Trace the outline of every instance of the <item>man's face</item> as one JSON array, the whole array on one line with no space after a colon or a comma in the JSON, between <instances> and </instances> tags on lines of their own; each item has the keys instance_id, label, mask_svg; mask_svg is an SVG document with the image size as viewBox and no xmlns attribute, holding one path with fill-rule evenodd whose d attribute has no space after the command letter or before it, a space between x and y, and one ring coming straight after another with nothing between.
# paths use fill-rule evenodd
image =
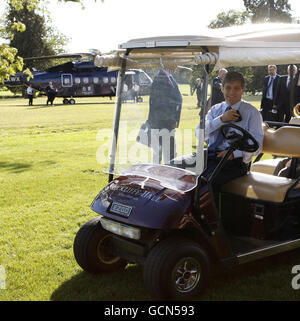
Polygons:
<instances>
[{"instance_id":1,"label":"man's face","mask_svg":"<svg viewBox=\"0 0 300 321\"><path fill-rule=\"evenodd\" d=\"M221 80L223 80L223 79L225 76L227 72L224 70L220 70L218 75Z\"/></svg>"},{"instance_id":2,"label":"man's face","mask_svg":"<svg viewBox=\"0 0 300 321\"><path fill-rule=\"evenodd\" d=\"M222 91L224 95L225 101L231 106L240 101L242 97L244 91L244 87L243 89L240 81L236 80L237 81L227 82L225 83L223 87L222 85Z\"/></svg>"},{"instance_id":3,"label":"man's face","mask_svg":"<svg viewBox=\"0 0 300 321\"><path fill-rule=\"evenodd\" d=\"M276 68L274 66L270 66L269 65L268 70L270 76L274 76L276 73Z\"/></svg>"},{"instance_id":4,"label":"man's face","mask_svg":"<svg viewBox=\"0 0 300 321\"><path fill-rule=\"evenodd\" d=\"M293 67L292 68L293 72L293 76L295 76L297 72L297 68ZM290 75L290 69L288 66L287 71L288 75Z\"/></svg>"}]
</instances>

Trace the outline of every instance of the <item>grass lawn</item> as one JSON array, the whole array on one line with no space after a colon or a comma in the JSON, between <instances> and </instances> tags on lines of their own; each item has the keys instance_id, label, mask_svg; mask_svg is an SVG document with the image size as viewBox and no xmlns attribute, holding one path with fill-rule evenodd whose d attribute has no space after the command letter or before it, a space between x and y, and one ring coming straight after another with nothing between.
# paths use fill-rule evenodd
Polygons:
<instances>
[{"instance_id":1,"label":"grass lawn","mask_svg":"<svg viewBox=\"0 0 300 321\"><path fill-rule=\"evenodd\" d=\"M46 300L151 300L143 288L142 267L135 265L128 265L124 271L96 276L83 272L74 259L72 246L75 235L81 225L97 215L88 208L96 194L107 184L107 176L102 172L103 166L97 163L96 152L99 146L96 136L100 129L111 128L114 108L114 101L107 98L88 98L76 99L76 105L62 105L61 99L57 99L54 107L45 107L46 97L41 97L34 100L34 107L28 107L26 100L20 98L0 99L0 211L1 215L0 228L0 266L5 269L5 286L0 287L0 300ZM300 300L300 291L292 290L291 283L292 277L291 268L300 262L300 251L294 251L289 253L246 265L214 276L210 286L204 296L195 300ZM186 104L182 114L182 122L188 124L188 112L197 117L198 110L193 107L195 98L184 95ZM251 101L258 107L259 97L250 97Z\"/></svg>"}]
</instances>

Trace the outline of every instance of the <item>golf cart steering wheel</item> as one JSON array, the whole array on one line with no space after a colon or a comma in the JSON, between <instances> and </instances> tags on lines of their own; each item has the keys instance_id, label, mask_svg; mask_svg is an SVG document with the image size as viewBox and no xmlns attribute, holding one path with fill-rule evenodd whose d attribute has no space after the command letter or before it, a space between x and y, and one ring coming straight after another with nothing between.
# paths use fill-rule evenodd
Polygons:
<instances>
[{"instance_id":1,"label":"golf cart steering wheel","mask_svg":"<svg viewBox=\"0 0 300 321\"><path fill-rule=\"evenodd\" d=\"M232 123L227 123L229 124L224 124L221 128L221 132L224 138L229 141L230 145L236 149L246 152L250 152L251 153L256 151L259 147L259 145L255 138L247 131L241 127L236 125ZM241 134L236 132L237 131L231 131L228 129L233 128L240 132L241 132Z\"/></svg>"}]
</instances>

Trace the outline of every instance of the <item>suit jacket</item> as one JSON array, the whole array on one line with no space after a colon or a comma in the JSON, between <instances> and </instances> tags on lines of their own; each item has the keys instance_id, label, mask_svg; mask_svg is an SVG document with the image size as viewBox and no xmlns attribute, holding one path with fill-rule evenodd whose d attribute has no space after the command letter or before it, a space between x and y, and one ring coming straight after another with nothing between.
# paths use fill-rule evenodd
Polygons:
<instances>
[{"instance_id":1,"label":"suit jacket","mask_svg":"<svg viewBox=\"0 0 300 321\"><path fill-rule=\"evenodd\" d=\"M294 105L297 105L295 104L300 103L300 84L299 79L300 69L299 69L295 77L295 81L294 94Z\"/></svg>"},{"instance_id":2,"label":"suit jacket","mask_svg":"<svg viewBox=\"0 0 300 321\"><path fill-rule=\"evenodd\" d=\"M194 95L194 91L196 90L197 98L199 101L202 97L203 85L203 83L200 83L200 85L196 84L195 85L192 92Z\"/></svg>"},{"instance_id":3,"label":"suit jacket","mask_svg":"<svg viewBox=\"0 0 300 321\"><path fill-rule=\"evenodd\" d=\"M170 130L175 128L179 125L182 103L182 97L177 84L172 75L170 75L165 69L160 69L160 70L154 79L150 90L148 122L152 128L160 129L165 128Z\"/></svg>"},{"instance_id":4,"label":"suit jacket","mask_svg":"<svg viewBox=\"0 0 300 321\"><path fill-rule=\"evenodd\" d=\"M213 80L212 85L211 104L211 106L215 105L215 104L223 102L225 100L224 97L224 96L221 90L222 82L220 78L219 77L215 77Z\"/></svg>"},{"instance_id":5,"label":"suit jacket","mask_svg":"<svg viewBox=\"0 0 300 321\"><path fill-rule=\"evenodd\" d=\"M290 108L290 91L288 87L287 88L287 83L288 75L283 75L285 76L280 76L280 78L278 84L277 92L274 101L274 105L275 105L279 108L277 109L285 110L289 110ZM296 77L295 77L292 83L293 84L295 90Z\"/></svg>"},{"instance_id":6,"label":"suit jacket","mask_svg":"<svg viewBox=\"0 0 300 321\"><path fill-rule=\"evenodd\" d=\"M268 86L270 79L271 76L269 75L264 77L264 83L262 93L262 108L264 102L266 98L267 100L268 87L270 86ZM278 84L280 77L278 74L276 74L274 79L273 88L273 100L275 99L277 91Z\"/></svg>"}]
</instances>

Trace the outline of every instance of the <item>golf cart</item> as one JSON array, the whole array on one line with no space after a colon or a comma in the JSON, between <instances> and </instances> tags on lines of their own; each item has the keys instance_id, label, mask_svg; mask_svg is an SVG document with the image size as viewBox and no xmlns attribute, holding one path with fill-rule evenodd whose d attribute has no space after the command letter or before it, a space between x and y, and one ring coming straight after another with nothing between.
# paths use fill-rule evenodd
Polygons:
<instances>
[{"instance_id":1,"label":"golf cart","mask_svg":"<svg viewBox=\"0 0 300 321\"><path fill-rule=\"evenodd\" d=\"M205 167L205 106L198 110L196 98L185 94L188 85L178 85L183 97L179 126L174 130L177 158L195 152L192 161L178 164L164 161L164 166L156 159L153 145L141 143L140 131L144 129L152 97L146 95L142 104L126 104L121 99L125 73L128 68L147 69L148 75L156 75L168 65L183 66L203 65L204 90L203 107L206 102L210 65L214 65L216 70L222 67L296 63L300 63L300 25L257 25L219 30L216 35L148 38L132 40L123 44L115 55L96 57L94 63L120 69L118 83L111 148L107 158L102 145L97 152L98 162L103 163L109 157L108 177L109 182L98 194L90 206L97 216L83 225L77 233L74 242L74 254L77 262L83 270L92 273L108 272L123 268L130 262L144 265L144 284L153 299L187 300L201 294L208 283L212 265L217 264L228 268L300 247L300 178L285 178L257 171L249 171L247 175L235 179L224 185L217 199L213 198L212 182L222 170L231 152L237 149L252 153L258 150L258 144L250 134L235 123L228 123L221 128L231 147L208 180L201 175ZM263 153L300 158L300 127L285 126L273 131L264 123ZM195 138L195 129L199 123L199 130Z\"/></svg>"}]
</instances>

